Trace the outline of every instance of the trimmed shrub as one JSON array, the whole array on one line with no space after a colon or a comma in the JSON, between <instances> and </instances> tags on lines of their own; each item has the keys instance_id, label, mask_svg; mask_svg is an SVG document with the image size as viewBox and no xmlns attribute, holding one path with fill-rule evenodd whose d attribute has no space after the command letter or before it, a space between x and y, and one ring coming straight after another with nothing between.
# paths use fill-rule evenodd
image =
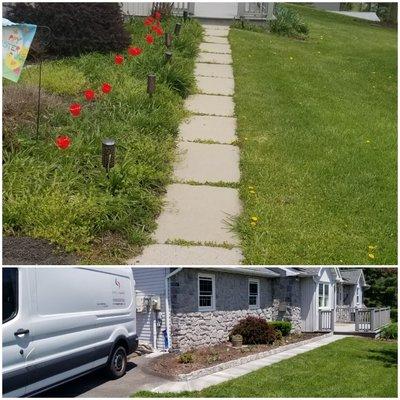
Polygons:
<instances>
[{"instance_id":1,"label":"trimmed shrub","mask_svg":"<svg viewBox=\"0 0 400 400\"><path fill-rule=\"evenodd\" d=\"M381 338L386 339L397 339L398 334L397 329L397 323L391 323L391 324L383 328L381 332Z\"/></svg>"},{"instance_id":2,"label":"trimmed shrub","mask_svg":"<svg viewBox=\"0 0 400 400\"><path fill-rule=\"evenodd\" d=\"M391 309L390 312L390 318L392 321L393 322L397 322L398 318L398 310L396 309Z\"/></svg>"},{"instance_id":3,"label":"trimmed shrub","mask_svg":"<svg viewBox=\"0 0 400 400\"><path fill-rule=\"evenodd\" d=\"M229 336L238 335L242 335L243 339L243 344L269 344L273 343L276 339L276 332L274 328L270 326L264 318L258 317L249 316L242 320L235 326Z\"/></svg>"},{"instance_id":4,"label":"trimmed shrub","mask_svg":"<svg viewBox=\"0 0 400 400\"><path fill-rule=\"evenodd\" d=\"M276 4L275 11L274 13L277 19L270 21L270 31L279 35L293 37L297 38L304 39L308 36L309 32L309 28L301 18L297 11L287 7L280 4Z\"/></svg>"},{"instance_id":5,"label":"trimmed shrub","mask_svg":"<svg viewBox=\"0 0 400 400\"><path fill-rule=\"evenodd\" d=\"M179 363L187 364L195 362L194 361L194 357L193 353L187 352L186 353L182 353L179 357Z\"/></svg>"},{"instance_id":6,"label":"trimmed shrub","mask_svg":"<svg viewBox=\"0 0 400 400\"><path fill-rule=\"evenodd\" d=\"M278 331L282 333L282 336L286 336L290 334L292 328L292 324L290 322L286 321L272 321L274 322L269 322L269 325L273 327L276 331Z\"/></svg>"},{"instance_id":7,"label":"trimmed shrub","mask_svg":"<svg viewBox=\"0 0 400 400\"><path fill-rule=\"evenodd\" d=\"M15 3L11 6L8 16L14 22L24 22L47 26L51 29L51 39L45 49L46 54L62 56L77 55L88 52L96 51L103 52L118 51L124 49L129 45L130 37L124 28L122 12L119 3Z\"/></svg>"}]
</instances>

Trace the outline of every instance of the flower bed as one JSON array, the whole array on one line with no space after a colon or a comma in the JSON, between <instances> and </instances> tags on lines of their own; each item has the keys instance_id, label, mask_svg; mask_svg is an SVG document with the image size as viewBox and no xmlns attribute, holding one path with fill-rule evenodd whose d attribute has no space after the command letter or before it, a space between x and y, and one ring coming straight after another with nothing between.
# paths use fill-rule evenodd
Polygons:
<instances>
[{"instance_id":1,"label":"flower bed","mask_svg":"<svg viewBox=\"0 0 400 400\"><path fill-rule=\"evenodd\" d=\"M202 33L200 25L195 21L184 22L179 36L174 38L170 50L174 55L167 64L164 53L166 49L160 27L166 32L172 32L178 19L173 18L155 23L156 31L138 18L126 25L132 36L131 45L121 54L91 53L79 56L43 63L43 97L47 102L43 108L39 138L35 134L35 118L18 118L18 124L4 124L11 129L3 136L7 138L3 152L3 231L6 236L21 236L45 239L71 252L77 252L84 263L118 263L135 255L140 246L147 244L155 224L155 219L161 208L161 196L170 179L176 137L180 122L185 115L182 99L190 93L194 85L194 61ZM101 143L104 138L113 138L116 144L115 167L107 174L102 164ZM16 88L30 88L37 83L38 68L33 66L24 70L20 82L6 85ZM151 97L146 93L147 76L150 72L156 75L156 91ZM46 104L54 99L55 92L60 98L57 104ZM33 101L31 109L26 115L37 112ZM153 35L152 44L145 40L147 35Z\"/></svg>"},{"instance_id":2,"label":"flower bed","mask_svg":"<svg viewBox=\"0 0 400 400\"><path fill-rule=\"evenodd\" d=\"M184 355L168 354L158 357L151 361L146 368L151 373L173 380L185 380L197 378L204 375L215 372L274 354L305 343L316 340L326 335L319 333L304 333L300 334L292 334L270 345L252 345L235 348L228 342L212 346L194 349L192 351L184 353ZM181 362L182 359L186 361L193 360L190 362Z\"/></svg>"}]
</instances>

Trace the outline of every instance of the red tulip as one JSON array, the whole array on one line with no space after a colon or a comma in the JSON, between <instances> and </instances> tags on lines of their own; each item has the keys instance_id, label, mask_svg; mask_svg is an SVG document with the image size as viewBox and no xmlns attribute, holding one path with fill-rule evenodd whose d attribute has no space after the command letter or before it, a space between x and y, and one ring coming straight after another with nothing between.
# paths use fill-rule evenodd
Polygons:
<instances>
[{"instance_id":1,"label":"red tulip","mask_svg":"<svg viewBox=\"0 0 400 400\"><path fill-rule=\"evenodd\" d=\"M76 117L80 115L81 111L81 105L77 103L73 103L72 105L71 103L69 110L73 117Z\"/></svg>"},{"instance_id":2,"label":"red tulip","mask_svg":"<svg viewBox=\"0 0 400 400\"><path fill-rule=\"evenodd\" d=\"M103 83L102 88L102 92L106 94L110 93L110 92L112 88L110 84L108 83Z\"/></svg>"},{"instance_id":3,"label":"red tulip","mask_svg":"<svg viewBox=\"0 0 400 400\"><path fill-rule=\"evenodd\" d=\"M157 11L154 13L154 17L158 20L162 19L161 18L161 13Z\"/></svg>"},{"instance_id":4,"label":"red tulip","mask_svg":"<svg viewBox=\"0 0 400 400\"><path fill-rule=\"evenodd\" d=\"M142 53L142 49L138 47L129 47L128 50L128 54L130 54L132 56L137 56L141 54Z\"/></svg>"},{"instance_id":5,"label":"red tulip","mask_svg":"<svg viewBox=\"0 0 400 400\"><path fill-rule=\"evenodd\" d=\"M86 100L90 101L94 99L95 95L95 92L93 90L89 89L90 90L86 90L84 91L84 95L86 99Z\"/></svg>"},{"instance_id":6,"label":"red tulip","mask_svg":"<svg viewBox=\"0 0 400 400\"><path fill-rule=\"evenodd\" d=\"M145 26L149 26L154 22L154 18L150 16L148 17L144 20L144 24Z\"/></svg>"},{"instance_id":7,"label":"red tulip","mask_svg":"<svg viewBox=\"0 0 400 400\"><path fill-rule=\"evenodd\" d=\"M72 141L71 140L67 135L61 135L56 138L56 145L58 148L63 150L68 148L71 144Z\"/></svg>"},{"instance_id":8,"label":"red tulip","mask_svg":"<svg viewBox=\"0 0 400 400\"><path fill-rule=\"evenodd\" d=\"M152 35L151 34L147 34L145 38L145 39L148 44L152 44L154 41L154 39Z\"/></svg>"},{"instance_id":9,"label":"red tulip","mask_svg":"<svg viewBox=\"0 0 400 400\"><path fill-rule=\"evenodd\" d=\"M160 27L156 27L155 31L158 36L164 35L163 34L164 32L162 28Z\"/></svg>"},{"instance_id":10,"label":"red tulip","mask_svg":"<svg viewBox=\"0 0 400 400\"><path fill-rule=\"evenodd\" d=\"M121 55L117 54L115 57L115 64L117 64L118 65L123 63L124 59L125 58Z\"/></svg>"}]
</instances>

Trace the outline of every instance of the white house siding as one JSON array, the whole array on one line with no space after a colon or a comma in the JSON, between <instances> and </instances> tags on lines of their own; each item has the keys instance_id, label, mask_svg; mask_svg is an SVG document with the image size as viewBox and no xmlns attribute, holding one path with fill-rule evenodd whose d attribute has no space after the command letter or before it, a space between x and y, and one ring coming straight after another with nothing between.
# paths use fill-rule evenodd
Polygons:
<instances>
[{"instance_id":1,"label":"white house siding","mask_svg":"<svg viewBox=\"0 0 400 400\"><path fill-rule=\"evenodd\" d=\"M144 295L148 296L152 295L156 295L160 296L161 302L161 311L158 316L162 318L162 327L156 329L156 348L160 350L164 350L164 337L162 332L166 327L165 292L165 277L169 272L169 268L152 268L148 267L144 268L136 268L132 268L136 286L136 295ZM137 312L137 332L139 339L139 343L142 342L147 343L154 347L154 324L156 317L156 313L152 310L149 311Z\"/></svg>"},{"instance_id":2,"label":"white house siding","mask_svg":"<svg viewBox=\"0 0 400 400\"><path fill-rule=\"evenodd\" d=\"M152 2L122 2L121 5L122 10L126 15L139 16L148 16L151 12L152 6Z\"/></svg>"}]
</instances>

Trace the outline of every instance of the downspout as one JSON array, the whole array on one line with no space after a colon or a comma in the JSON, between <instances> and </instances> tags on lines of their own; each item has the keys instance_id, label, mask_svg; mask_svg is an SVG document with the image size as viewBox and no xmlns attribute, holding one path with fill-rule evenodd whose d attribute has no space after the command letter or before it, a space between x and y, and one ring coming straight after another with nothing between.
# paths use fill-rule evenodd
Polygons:
<instances>
[{"instance_id":1,"label":"downspout","mask_svg":"<svg viewBox=\"0 0 400 400\"><path fill-rule=\"evenodd\" d=\"M169 273L165 278L165 299L166 321L166 328L167 332L168 346L167 350L169 350L170 349L172 344L171 339L171 331L170 310L170 303L169 305L170 300L169 281L170 278L181 271L184 268L180 267Z\"/></svg>"}]
</instances>

